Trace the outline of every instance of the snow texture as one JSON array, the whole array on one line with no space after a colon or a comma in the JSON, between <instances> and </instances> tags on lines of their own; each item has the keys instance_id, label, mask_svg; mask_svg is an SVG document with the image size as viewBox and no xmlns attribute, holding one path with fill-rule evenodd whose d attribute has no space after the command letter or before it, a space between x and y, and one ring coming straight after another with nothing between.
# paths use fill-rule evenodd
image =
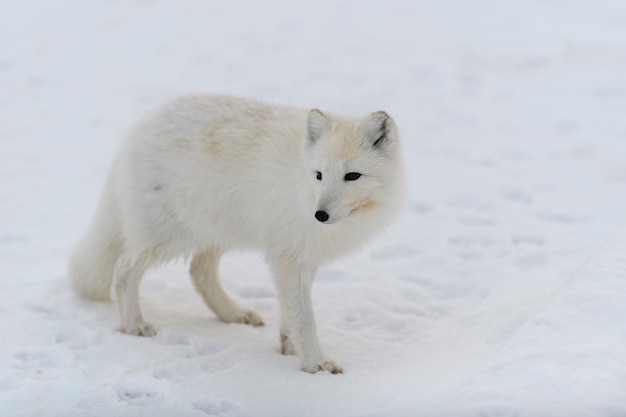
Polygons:
<instances>
[{"instance_id":1,"label":"snow texture","mask_svg":"<svg viewBox=\"0 0 626 417\"><path fill-rule=\"evenodd\" d=\"M4 416L425 416L556 416L626 416L626 90L626 6L622 0L430 1L232 1L1 0L0 4L0 362L0 413ZM346 369L343 375L301 373L297 358L279 355L277 302L268 270L256 253L230 254L220 266L224 284L234 297L265 317L265 328L220 323L193 291L183 260L149 272L142 285L143 314L161 331L152 339L119 334L115 305L82 301L69 290L65 269L68 253L88 223L121 134L131 121L168 97L191 92L230 93L274 102L359 115L382 108L394 116L402 134L410 176L410 204L396 225L361 252L322 269L314 287L314 301L322 347Z\"/></svg>"}]
</instances>

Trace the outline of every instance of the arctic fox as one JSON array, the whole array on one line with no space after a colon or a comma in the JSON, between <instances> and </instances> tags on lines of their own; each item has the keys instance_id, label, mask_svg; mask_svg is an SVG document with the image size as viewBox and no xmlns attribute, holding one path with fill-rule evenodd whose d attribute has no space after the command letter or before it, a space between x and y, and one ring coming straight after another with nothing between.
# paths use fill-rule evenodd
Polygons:
<instances>
[{"instance_id":1,"label":"arctic fox","mask_svg":"<svg viewBox=\"0 0 626 417\"><path fill-rule=\"evenodd\" d=\"M152 337L157 331L141 317L138 292L141 278L148 268L183 255L191 257L190 272L195 289L209 308L224 322L263 325L262 318L255 312L239 305L227 295L218 281L218 263L223 252L234 249L257 249L263 251L274 278L280 301L280 339L282 354L298 354L304 371L340 373L342 368L323 354L318 342L311 298L311 287L317 268L324 263L356 249L369 237L389 224L403 200L404 176L400 145L396 125L388 114L379 110L361 119L328 114L315 109L310 111L228 96L196 95L175 99L154 110L130 130L110 170L97 211L87 232L72 253L69 265L69 277L75 291L83 297L98 300L114 298L119 308L122 332Z\"/></svg>"}]
</instances>

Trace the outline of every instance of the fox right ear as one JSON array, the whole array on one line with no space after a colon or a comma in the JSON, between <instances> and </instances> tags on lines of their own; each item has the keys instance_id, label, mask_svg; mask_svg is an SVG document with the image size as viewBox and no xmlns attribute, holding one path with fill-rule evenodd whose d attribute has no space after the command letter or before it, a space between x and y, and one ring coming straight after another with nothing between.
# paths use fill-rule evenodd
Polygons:
<instances>
[{"instance_id":1,"label":"fox right ear","mask_svg":"<svg viewBox=\"0 0 626 417\"><path fill-rule=\"evenodd\" d=\"M311 109L308 114L306 121L306 136L307 142L311 145L317 142L329 127L327 118L320 110L316 109Z\"/></svg>"},{"instance_id":2,"label":"fox right ear","mask_svg":"<svg viewBox=\"0 0 626 417\"><path fill-rule=\"evenodd\" d=\"M385 111L377 111L367 116L361 123L361 128L365 135L366 141L374 148L384 150L388 152L392 149L397 141L397 131L396 126L392 118Z\"/></svg>"}]
</instances>

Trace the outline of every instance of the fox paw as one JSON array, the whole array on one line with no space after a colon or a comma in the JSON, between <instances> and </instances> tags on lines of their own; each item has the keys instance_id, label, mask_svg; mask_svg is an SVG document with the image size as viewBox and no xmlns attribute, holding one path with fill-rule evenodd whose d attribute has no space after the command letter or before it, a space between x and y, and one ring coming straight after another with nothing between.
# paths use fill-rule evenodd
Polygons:
<instances>
[{"instance_id":1,"label":"fox paw","mask_svg":"<svg viewBox=\"0 0 626 417\"><path fill-rule=\"evenodd\" d=\"M242 312L244 313L240 315L240 323L252 325L256 327L259 326L263 326L264 324L263 320L260 315L259 315L255 312L247 309Z\"/></svg>"},{"instance_id":2,"label":"fox paw","mask_svg":"<svg viewBox=\"0 0 626 417\"><path fill-rule=\"evenodd\" d=\"M220 318L225 322L230 323L234 323L247 324L255 326L255 327L264 325L263 318L255 312L249 309L243 309L243 308L232 314L224 315Z\"/></svg>"},{"instance_id":3,"label":"fox paw","mask_svg":"<svg viewBox=\"0 0 626 417\"><path fill-rule=\"evenodd\" d=\"M327 358L323 358L311 364L303 364L303 370L310 373L314 373L322 371L327 372L334 374L343 373L343 368L335 362L331 360L325 359Z\"/></svg>"},{"instance_id":4,"label":"fox paw","mask_svg":"<svg viewBox=\"0 0 626 417\"><path fill-rule=\"evenodd\" d=\"M151 324L147 323L140 323L135 325L126 327L126 328L122 327L121 332L126 334L138 336L151 337L157 334L155 328Z\"/></svg>"}]
</instances>

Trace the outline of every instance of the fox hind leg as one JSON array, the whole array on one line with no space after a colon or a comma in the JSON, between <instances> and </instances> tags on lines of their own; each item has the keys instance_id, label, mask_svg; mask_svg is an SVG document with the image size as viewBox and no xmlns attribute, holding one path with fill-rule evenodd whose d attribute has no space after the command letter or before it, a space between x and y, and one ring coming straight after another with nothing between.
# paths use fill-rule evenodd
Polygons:
<instances>
[{"instance_id":1,"label":"fox hind leg","mask_svg":"<svg viewBox=\"0 0 626 417\"><path fill-rule=\"evenodd\" d=\"M148 266L147 257L132 259L123 254L116 262L114 270L113 284L111 290L120 312L121 326L121 331L128 334L151 337L155 335L156 331L152 325L145 322L142 316L139 300L139 288L140 282Z\"/></svg>"},{"instance_id":2,"label":"fox hind leg","mask_svg":"<svg viewBox=\"0 0 626 417\"><path fill-rule=\"evenodd\" d=\"M219 249L213 248L202 252L196 253L191 261L190 272L195 290L199 293L206 305L223 321L229 323L237 323L250 324L254 326L261 326L264 324L262 319L256 312L238 305L224 290L219 281L218 270L219 261L222 254Z\"/></svg>"}]
</instances>

